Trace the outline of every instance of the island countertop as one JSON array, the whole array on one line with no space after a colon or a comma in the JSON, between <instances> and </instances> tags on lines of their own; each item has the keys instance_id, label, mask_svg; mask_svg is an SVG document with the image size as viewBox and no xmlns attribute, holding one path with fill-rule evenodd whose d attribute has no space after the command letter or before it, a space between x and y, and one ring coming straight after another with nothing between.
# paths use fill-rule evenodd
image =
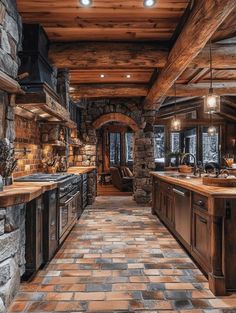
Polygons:
<instances>
[{"instance_id":1,"label":"island countertop","mask_svg":"<svg viewBox=\"0 0 236 313\"><path fill-rule=\"evenodd\" d=\"M160 179L163 181L188 189L192 191L198 192L204 195L209 196L223 198L221 197L236 198L236 187L224 187L208 186L203 184L202 179L203 178L192 178L188 179L184 178L172 177L176 174L180 174L181 173L171 171L173 172L150 172L151 175Z\"/></svg>"}]
</instances>

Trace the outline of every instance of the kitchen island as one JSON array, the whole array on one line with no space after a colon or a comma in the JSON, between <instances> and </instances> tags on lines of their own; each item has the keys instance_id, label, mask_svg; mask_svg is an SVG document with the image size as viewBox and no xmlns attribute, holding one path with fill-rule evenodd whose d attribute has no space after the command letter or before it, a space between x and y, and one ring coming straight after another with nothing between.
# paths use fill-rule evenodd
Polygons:
<instances>
[{"instance_id":1,"label":"kitchen island","mask_svg":"<svg viewBox=\"0 0 236 313\"><path fill-rule=\"evenodd\" d=\"M230 188L207 186L202 184L202 179L192 176L186 176L171 172L151 172L153 179L153 189L152 212L158 216L165 225L184 247L208 277L210 288L215 295L225 295L227 291L236 289L236 273L235 269L236 259L236 246L235 244L236 232L235 224L236 220L236 188Z\"/></svg>"}]
</instances>

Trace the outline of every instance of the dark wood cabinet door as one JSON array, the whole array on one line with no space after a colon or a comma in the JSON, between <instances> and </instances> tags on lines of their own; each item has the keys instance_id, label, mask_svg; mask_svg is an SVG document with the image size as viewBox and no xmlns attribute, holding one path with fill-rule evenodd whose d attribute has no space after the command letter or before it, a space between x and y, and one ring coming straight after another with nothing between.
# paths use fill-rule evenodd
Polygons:
<instances>
[{"instance_id":1,"label":"dark wood cabinet door","mask_svg":"<svg viewBox=\"0 0 236 313\"><path fill-rule=\"evenodd\" d=\"M207 213L201 211L197 208L195 207L193 211L193 239L192 246L193 252L197 255L198 259L199 257L200 265L205 269L209 268L210 256L210 250L209 248L210 236L209 217Z\"/></svg>"},{"instance_id":2,"label":"dark wood cabinet door","mask_svg":"<svg viewBox=\"0 0 236 313\"><path fill-rule=\"evenodd\" d=\"M178 189L177 188L173 188L174 198L174 207L175 229L176 231L181 237L185 242L186 247L190 249L191 241L191 208L190 193L189 191L182 188Z\"/></svg>"},{"instance_id":3,"label":"dark wood cabinet door","mask_svg":"<svg viewBox=\"0 0 236 313\"><path fill-rule=\"evenodd\" d=\"M173 201L173 197L167 194L166 193L166 197L165 202L166 204L165 211L166 209L165 214L166 219L169 224L174 225L174 212Z\"/></svg>"},{"instance_id":4,"label":"dark wood cabinet door","mask_svg":"<svg viewBox=\"0 0 236 313\"><path fill-rule=\"evenodd\" d=\"M36 208L35 206L36 214L36 218L35 222L36 230L35 238L36 248L36 253L35 257L36 265L36 269L38 269L40 267L43 262L43 206L42 199L41 197L36 200Z\"/></svg>"},{"instance_id":5,"label":"dark wood cabinet door","mask_svg":"<svg viewBox=\"0 0 236 313\"><path fill-rule=\"evenodd\" d=\"M158 180L154 179L153 178L153 183L152 200L152 210L153 214L158 213L160 210L160 198L159 194L160 192L159 187L160 189L160 184Z\"/></svg>"}]
</instances>

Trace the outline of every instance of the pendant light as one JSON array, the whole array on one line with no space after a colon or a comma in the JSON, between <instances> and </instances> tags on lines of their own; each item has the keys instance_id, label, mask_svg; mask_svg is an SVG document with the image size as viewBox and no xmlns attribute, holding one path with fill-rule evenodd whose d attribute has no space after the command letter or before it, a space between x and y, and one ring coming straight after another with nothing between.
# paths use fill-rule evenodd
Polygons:
<instances>
[{"instance_id":1,"label":"pendant light","mask_svg":"<svg viewBox=\"0 0 236 313\"><path fill-rule=\"evenodd\" d=\"M212 45L210 40L210 86L208 96L207 94L204 98L204 112L210 114L218 112L220 112L220 96L214 93L213 86L213 77L212 58Z\"/></svg>"},{"instance_id":2,"label":"pendant light","mask_svg":"<svg viewBox=\"0 0 236 313\"><path fill-rule=\"evenodd\" d=\"M177 95L176 90L176 83L174 83L175 96L175 100L174 113L175 111L174 117L171 122L171 131L173 132L177 132L181 130L181 121L178 117L177 119L176 112L176 97L177 99L176 93Z\"/></svg>"},{"instance_id":3,"label":"pendant light","mask_svg":"<svg viewBox=\"0 0 236 313\"><path fill-rule=\"evenodd\" d=\"M214 113L210 113L210 126L209 126L207 131L208 135L209 136L211 137L216 136L217 132L217 130L215 126L213 125L212 114Z\"/></svg>"}]
</instances>

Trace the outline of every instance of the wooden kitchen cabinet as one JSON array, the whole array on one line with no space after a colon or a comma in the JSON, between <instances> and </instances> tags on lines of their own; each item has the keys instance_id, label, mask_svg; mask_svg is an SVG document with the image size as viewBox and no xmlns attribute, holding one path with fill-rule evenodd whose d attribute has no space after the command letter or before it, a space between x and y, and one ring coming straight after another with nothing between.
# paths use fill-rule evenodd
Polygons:
<instances>
[{"instance_id":1,"label":"wooden kitchen cabinet","mask_svg":"<svg viewBox=\"0 0 236 313\"><path fill-rule=\"evenodd\" d=\"M191 245L191 201L190 192L186 189L175 186L173 188L173 198L174 198L173 202L175 221L175 230L177 233L178 237L181 237L183 245L189 250Z\"/></svg>"},{"instance_id":2,"label":"wooden kitchen cabinet","mask_svg":"<svg viewBox=\"0 0 236 313\"><path fill-rule=\"evenodd\" d=\"M153 191L155 196L153 203L157 209L153 211L181 243L203 271L207 274L209 283L210 290L217 296L226 295L227 291L236 290L236 273L235 269L236 255L236 244L235 246L236 230L235 224L236 218L236 195L234 190L230 188L209 187L201 184L201 180L196 178L192 180L173 179L167 174L153 172L153 177L156 181L153 187ZM155 204L159 202L159 206Z\"/></svg>"},{"instance_id":3,"label":"wooden kitchen cabinet","mask_svg":"<svg viewBox=\"0 0 236 313\"><path fill-rule=\"evenodd\" d=\"M201 266L205 271L208 271L210 267L210 252L209 247L210 233L209 218L208 214L203 211L198 209L199 208L194 207L193 210L193 223L192 227L193 227L192 233L193 237L192 244L192 249L196 259Z\"/></svg>"},{"instance_id":4,"label":"wooden kitchen cabinet","mask_svg":"<svg viewBox=\"0 0 236 313\"><path fill-rule=\"evenodd\" d=\"M43 213L44 209L43 200L42 196L26 204L26 210L26 238L25 255L26 263L25 267L26 267L25 273L23 279L28 279L34 275L43 263Z\"/></svg>"}]
</instances>

